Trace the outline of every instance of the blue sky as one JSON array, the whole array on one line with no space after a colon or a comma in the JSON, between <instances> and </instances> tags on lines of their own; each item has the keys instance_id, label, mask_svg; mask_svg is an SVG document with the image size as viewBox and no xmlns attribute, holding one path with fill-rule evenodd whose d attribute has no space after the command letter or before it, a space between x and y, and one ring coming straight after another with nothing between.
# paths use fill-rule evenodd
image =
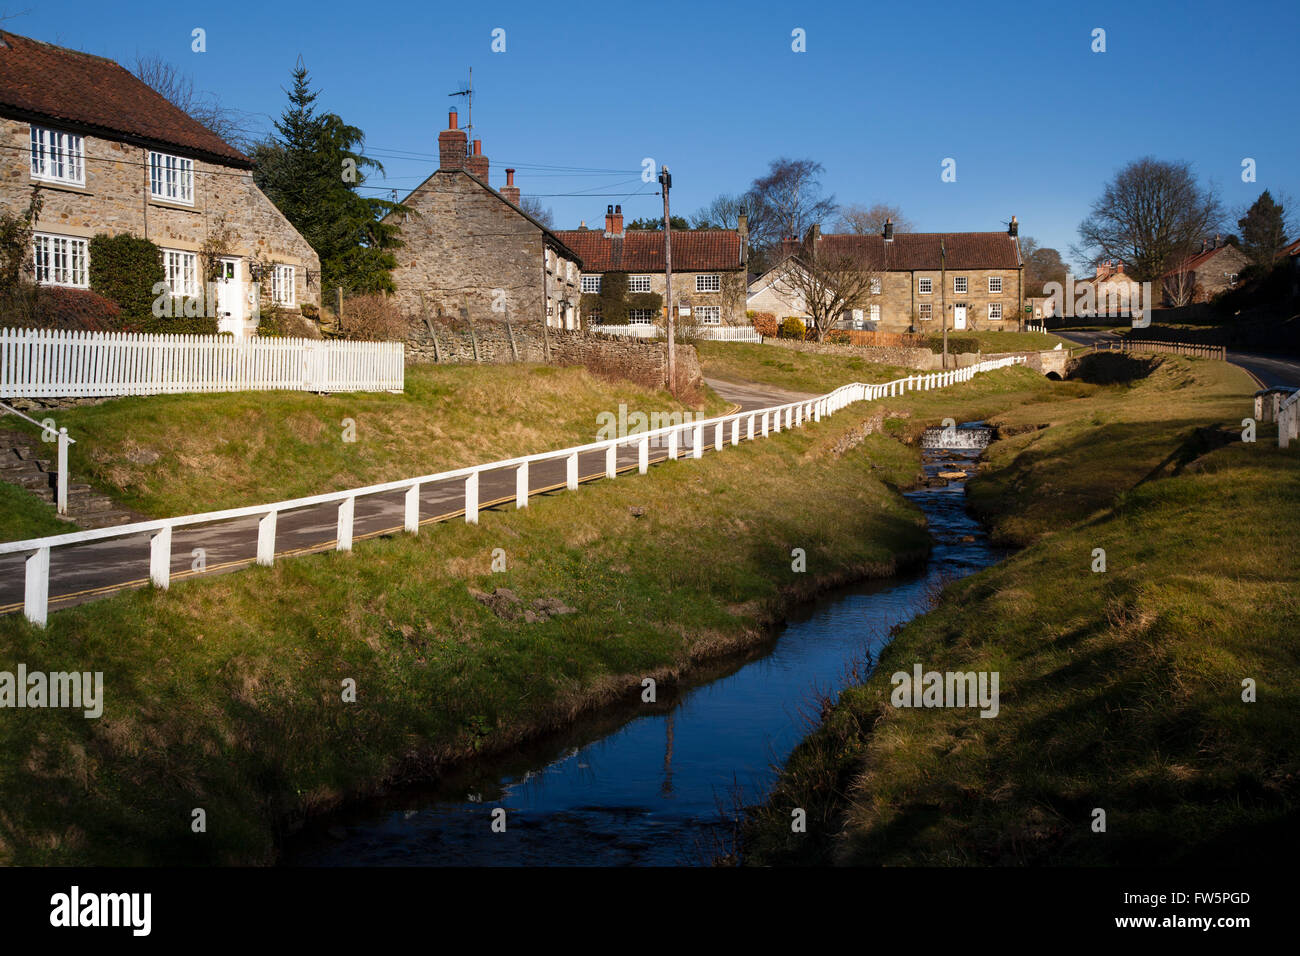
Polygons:
<instances>
[{"instance_id":1,"label":"blue sky","mask_svg":"<svg viewBox=\"0 0 1300 956\"><path fill-rule=\"evenodd\" d=\"M721 192L740 192L779 155L814 158L825 166L824 188L843 203L896 203L921 231L993 230L1017 214L1024 234L1068 253L1081 218L1116 168L1145 154L1190 161L1203 182L1213 182L1230 210L1250 203L1264 187L1300 198L1300 124L1296 124L1300 4L1273 0L1248 3L893 3L584 3L272 2L253 8L216 5L44 0L25 14L10 6L4 29L131 63L138 54L161 54L261 130L282 110L289 72L300 53L321 92L319 104L365 130L368 150L385 164L388 184L403 194L436 166L436 138L469 67L475 70L474 124L499 186L505 166L517 166L517 185L553 208L558 227L600 223L607 203L620 202L628 219L662 212L654 187L640 181L641 160L649 156L673 169L673 210L688 213ZM1247 156L1257 161L1257 183L1242 183L1240 165ZM191 29L206 30L207 52L191 52ZM957 182L941 182L941 162L956 159ZM1093 29L1106 30L1106 53L1092 53ZM494 28L505 29L506 52L490 51ZM807 52L793 53L791 32L805 30Z\"/></svg>"}]
</instances>

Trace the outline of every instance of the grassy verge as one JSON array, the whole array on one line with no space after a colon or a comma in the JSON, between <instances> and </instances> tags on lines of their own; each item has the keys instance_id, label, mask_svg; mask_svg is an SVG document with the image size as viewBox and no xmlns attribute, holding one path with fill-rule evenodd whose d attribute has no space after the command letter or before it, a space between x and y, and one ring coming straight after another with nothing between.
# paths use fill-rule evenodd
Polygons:
<instances>
[{"instance_id":1,"label":"grassy verge","mask_svg":"<svg viewBox=\"0 0 1300 956\"><path fill-rule=\"evenodd\" d=\"M948 587L936 609L901 628L866 684L845 691L822 725L792 754L770 803L750 820L749 859L756 863L931 864L1085 864L1258 863L1292 854L1300 792L1300 657L1294 640L1300 620L1294 540L1300 532L1300 461L1264 432L1253 445L1239 440L1252 386L1242 372L1219 363L1164 359L1152 375L1132 386L1069 385L1076 397L1009 410L1000 418L1022 426L1049 425L996 444L971 496L1004 541L1030 545L1011 559ZM919 662L926 670L998 672L1001 711L990 720L969 709L905 709L892 706L890 676ZM808 810L808 834L789 833L790 807ZM1242 701L1245 680L1256 682L1258 702ZM1093 832L1096 808L1106 812L1106 832ZM1093 571L1098 548L1105 550L1106 571Z\"/></svg>"},{"instance_id":2,"label":"grassy verge","mask_svg":"<svg viewBox=\"0 0 1300 956\"><path fill-rule=\"evenodd\" d=\"M71 532L78 530L75 525L58 517L56 508L21 487L0 481L0 541L12 541Z\"/></svg>"},{"instance_id":3,"label":"grassy verge","mask_svg":"<svg viewBox=\"0 0 1300 956\"><path fill-rule=\"evenodd\" d=\"M630 410L672 411L684 408L666 394L599 380L580 369L539 366L416 366L408 367L404 394L356 393L321 396L296 392L197 394L128 398L62 411L57 418L78 440L71 450L70 469L76 480L89 482L130 508L158 517L237 507L397 479L596 440L598 414L627 403ZM721 414L726 404L711 396L702 410ZM345 419L354 423L355 441L345 441Z\"/></svg>"},{"instance_id":4,"label":"grassy verge","mask_svg":"<svg viewBox=\"0 0 1300 956\"><path fill-rule=\"evenodd\" d=\"M1058 343L1064 348L1069 348L1074 344L1051 333L1003 331L987 331L955 330L949 329L950 350L954 341L969 342L974 340L981 352L990 353L1035 350L1054 349ZM928 335L928 343L932 351L942 352L942 333Z\"/></svg>"},{"instance_id":5,"label":"grassy verge","mask_svg":"<svg viewBox=\"0 0 1300 956\"><path fill-rule=\"evenodd\" d=\"M848 382L884 382L915 374L914 370L872 362L846 348L842 354L817 354L797 351L773 345L717 342L696 342L696 347L705 376L733 382L751 382L772 385L791 391L822 394Z\"/></svg>"}]
</instances>

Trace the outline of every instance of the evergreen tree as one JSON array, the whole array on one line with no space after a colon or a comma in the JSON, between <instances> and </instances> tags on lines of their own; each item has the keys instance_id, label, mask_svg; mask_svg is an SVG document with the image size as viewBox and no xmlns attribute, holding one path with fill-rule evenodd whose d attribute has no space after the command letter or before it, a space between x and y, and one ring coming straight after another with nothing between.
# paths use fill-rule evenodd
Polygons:
<instances>
[{"instance_id":1,"label":"evergreen tree","mask_svg":"<svg viewBox=\"0 0 1300 956\"><path fill-rule=\"evenodd\" d=\"M363 154L364 133L335 114L317 112L315 104L319 93L311 88L309 73L300 59L292 73L293 86L288 92L289 104L275 124L277 135L254 148L255 182L318 253L321 260L321 286L326 293L339 285L351 293L371 293L395 289L389 272L396 264L392 250L401 244L398 227L380 221L387 214L407 210L395 202L362 196L358 191L365 183L367 171L383 172L381 164Z\"/></svg>"},{"instance_id":2,"label":"evergreen tree","mask_svg":"<svg viewBox=\"0 0 1300 956\"><path fill-rule=\"evenodd\" d=\"M1265 189L1238 222L1241 232L1241 249L1256 264L1267 269L1271 267L1277 256L1287 243L1286 230L1283 206L1274 201L1269 191Z\"/></svg>"}]
</instances>

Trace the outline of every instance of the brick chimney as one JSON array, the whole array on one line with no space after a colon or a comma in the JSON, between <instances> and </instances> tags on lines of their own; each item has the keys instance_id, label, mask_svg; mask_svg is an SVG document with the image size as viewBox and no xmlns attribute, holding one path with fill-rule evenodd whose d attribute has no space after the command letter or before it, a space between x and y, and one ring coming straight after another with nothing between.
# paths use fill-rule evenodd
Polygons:
<instances>
[{"instance_id":1,"label":"brick chimney","mask_svg":"<svg viewBox=\"0 0 1300 956\"><path fill-rule=\"evenodd\" d=\"M487 157L482 154L482 147L481 140L475 139L472 145L472 152L466 161L466 169L486 184L489 180L489 163Z\"/></svg>"},{"instance_id":2,"label":"brick chimney","mask_svg":"<svg viewBox=\"0 0 1300 956\"><path fill-rule=\"evenodd\" d=\"M1007 230L1010 237L1018 237L1018 224L1017 217L1013 215Z\"/></svg>"},{"instance_id":3,"label":"brick chimney","mask_svg":"<svg viewBox=\"0 0 1300 956\"><path fill-rule=\"evenodd\" d=\"M514 183L514 177L515 169L511 168L506 168L506 184L500 190L501 194L509 201L518 206L520 202L520 190Z\"/></svg>"},{"instance_id":4,"label":"brick chimney","mask_svg":"<svg viewBox=\"0 0 1300 956\"><path fill-rule=\"evenodd\" d=\"M440 133L438 138L440 162L439 166L440 170L453 170L466 168L466 151L467 137L466 133L458 128L458 117L457 112L454 108L449 111L448 128Z\"/></svg>"},{"instance_id":5,"label":"brick chimney","mask_svg":"<svg viewBox=\"0 0 1300 956\"><path fill-rule=\"evenodd\" d=\"M1114 268L1114 261L1108 260L1102 263L1098 263L1096 277L1096 281L1103 281L1107 279L1113 274Z\"/></svg>"},{"instance_id":6,"label":"brick chimney","mask_svg":"<svg viewBox=\"0 0 1300 956\"><path fill-rule=\"evenodd\" d=\"M883 240L886 242L893 242L893 235L894 225L892 222L892 218L888 218L883 228Z\"/></svg>"},{"instance_id":7,"label":"brick chimney","mask_svg":"<svg viewBox=\"0 0 1300 956\"><path fill-rule=\"evenodd\" d=\"M605 234L606 238L623 238L625 233L623 222L623 215L621 211L621 205L607 206Z\"/></svg>"}]
</instances>

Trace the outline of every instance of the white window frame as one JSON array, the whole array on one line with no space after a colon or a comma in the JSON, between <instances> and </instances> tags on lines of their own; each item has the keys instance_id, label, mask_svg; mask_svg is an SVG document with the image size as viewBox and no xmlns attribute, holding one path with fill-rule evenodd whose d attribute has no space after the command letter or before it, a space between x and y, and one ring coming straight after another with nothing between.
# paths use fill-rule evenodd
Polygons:
<instances>
[{"instance_id":1,"label":"white window frame","mask_svg":"<svg viewBox=\"0 0 1300 956\"><path fill-rule=\"evenodd\" d=\"M881 309L879 304L868 304L867 317L868 322L879 323L881 316Z\"/></svg>"},{"instance_id":2,"label":"white window frame","mask_svg":"<svg viewBox=\"0 0 1300 956\"><path fill-rule=\"evenodd\" d=\"M30 125L29 156L31 178L38 181L81 186L85 186L85 161L84 140L82 136L65 132L48 127Z\"/></svg>"},{"instance_id":3,"label":"white window frame","mask_svg":"<svg viewBox=\"0 0 1300 956\"><path fill-rule=\"evenodd\" d=\"M198 260L198 253L181 250L174 250L162 249L165 276L172 298L191 298L199 295Z\"/></svg>"},{"instance_id":4,"label":"white window frame","mask_svg":"<svg viewBox=\"0 0 1300 956\"><path fill-rule=\"evenodd\" d=\"M721 307L716 305L696 305L693 310L698 323L704 325L721 325Z\"/></svg>"},{"instance_id":5,"label":"white window frame","mask_svg":"<svg viewBox=\"0 0 1300 956\"><path fill-rule=\"evenodd\" d=\"M720 292L721 288L721 283L720 274L697 274L695 277L695 290L698 293L713 292Z\"/></svg>"},{"instance_id":6,"label":"white window frame","mask_svg":"<svg viewBox=\"0 0 1300 956\"><path fill-rule=\"evenodd\" d=\"M933 318L933 310L932 303L927 302L918 304L918 315L920 321L931 321Z\"/></svg>"},{"instance_id":7,"label":"white window frame","mask_svg":"<svg viewBox=\"0 0 1300 956\"><path fill-rule=\"evenodd\" d=\"M581 292L585 294L599 294L601 286L601 275L583 275L581 279Z\"/></svg>"},{"instance_id":8,"label":"white window frame","mask_svg":"<svg viewBox=\"0 0 1300 956\"><path fill-rule=\"evenodd\" d=\"M968 281L966 276L953 276L953 290L954 294L968 294Z\"/></svg>"},{"instance_id":9,"label":"white window frame","mask_svg":"<svg viewBox=\"0 0 1300 956\"><path fill-rule=\"evenodd\" d=\"M871 295L881 295L882 284L880 278L871 278L869 285L869 290Z\"/></svg>"},{"instance_id":10,"label":"white window frame","mask_svg":"<svg viewBox=\"0 0 1300 956\"><path fill-rule=\"evenodd\" d=\"M630 275L628 279L628 291L640 293L651 291L651 275Z\"/></svg>"},{"instance_id":11,"label":"white window frame","mask_svg":"<svg viewBox=\"0 0 1300 956\"><path fill-rule=\"evenodd\" d=\"M1003 279L999 276L988 276L988 290L989 294L1002 294L1003 290Z\"/></svg>"},{"instance_id":12,"label":"white window frame","mask_svg":"<svg viewBox=\"0 0 1300 956\"><path fill-rule=\"evenodd\" d=\"M85 289L89 287L89 252L87 239L47 233L33 233L33 259L36 283L44 285Z\"/></svg>"},{"instance_id":13,"label":"white window frame","mask_svg":"<svg viewBox=\"0 0 1300 956\"><path fill-rule=\"evenodd\" d=\"M150 198L183 205L194 205L194 159L157 151L150 151L148 155L150 188Z\"/></svg>"},{"instance_id":14,"label":"white window frame","mask_svg":"<svg viewBox=\"0 0 1300 956\"><path fill-rule=\"evenodd\" d=\"M923 295L929 295L933 294L933 281L932 277L918 277L917 281L918 285L918 294Z\"/></svg>"},{"instance_id":15,"label":"white window frame","mask_svg":"<svg viewBox=\"0 0 1300 956\"><path fill-rule=\"evenodd\" d=\"M646 309L633 309L628 311L628 325L653 325L655 316L654 310Z\"/></svg>"},{"instance_id":16,"label":"white window frame","mask_svg":"<svg viewBox=\"0 0 1300 956\"><path fill-rule=\"evenodd\" d=\"M292 307L296 306L296 268L292 265L277 264L272 269L272 304L279 306Z\"/></svg>"},{"instance_id":17,"label":"white window frame","mask_svg":"<svg viewBox=\"0 0 1300 956\"><path fill-rule=\"evenodd\" d=\"M988 303L988 317L990 321L1001 321L1003 317L1003 313L1002 302Z\"/></svg>"}]
</instances>

